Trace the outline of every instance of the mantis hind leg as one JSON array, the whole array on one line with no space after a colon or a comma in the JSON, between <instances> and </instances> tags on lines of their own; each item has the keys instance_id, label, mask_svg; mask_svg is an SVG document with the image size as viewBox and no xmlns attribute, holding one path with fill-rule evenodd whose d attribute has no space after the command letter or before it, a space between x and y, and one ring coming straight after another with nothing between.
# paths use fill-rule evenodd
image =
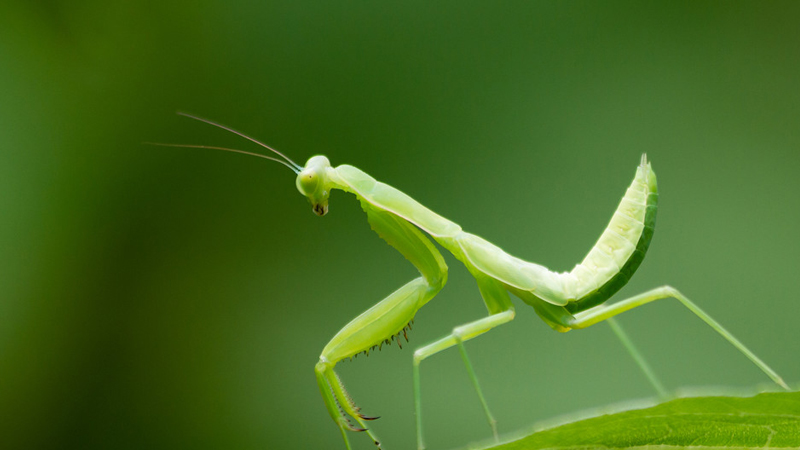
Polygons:
<instances>
[{"instance_id":1,"label":"mantis hind leg","mask_svg":"<svg viewBox=\"0 0 800 450\"><path fill-rule=\"evenodd\" d=\"M609 319L619 314L637 307L660 299L673 298L677 300L710 326L748 358L771 379L779 386L787 390L791 390L779 375L722 326L675 288L668 286L663 286L624 300L611 305L602 305L586 311L575 314L573 319L563 325L570 328L581 329Z\"/></svg>"},{"instance_id":2,"label":"mantis hind leg","mask_svg":"<svg viewBox=\"0 0 800 450\"><path fill-rule=\"evenodd\" d=\"M417 425L417 443L420 450L424 448L422 426L421 394L419 369L421 361L451 347L458 346L467 371L475 389L495 439L499 440L496 422L490 410L464 346L464 342L478 336L495 327L513 320L515 313L507 293L501 284L490 278L473 273L477 279L480 291L491 315L475 321L454 328L452 333L430 344L415 350L413 364L413 371L415 406Z\"/></svg>"}]
</instances>

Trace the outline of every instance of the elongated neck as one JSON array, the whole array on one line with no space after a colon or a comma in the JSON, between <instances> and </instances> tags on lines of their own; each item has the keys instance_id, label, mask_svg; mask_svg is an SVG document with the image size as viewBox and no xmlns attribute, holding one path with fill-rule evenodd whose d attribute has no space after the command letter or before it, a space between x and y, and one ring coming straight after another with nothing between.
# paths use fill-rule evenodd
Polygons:
<instances>
[{"instance_id":1,"label":"elongated neck","mask_svg":"<svg viewBox=\"0 0 800 450\"><path fill-rule=\"evenodd\" d=\"M363 208L376 208L390 212L412 223L434 237L452 237L461 232L461 228L455 223L437 214L398 189L376 180L361 170L350 165L343 165L329 169L330 182L338 188L356 195L362 203Z\"/></svg>"}]
</instances>

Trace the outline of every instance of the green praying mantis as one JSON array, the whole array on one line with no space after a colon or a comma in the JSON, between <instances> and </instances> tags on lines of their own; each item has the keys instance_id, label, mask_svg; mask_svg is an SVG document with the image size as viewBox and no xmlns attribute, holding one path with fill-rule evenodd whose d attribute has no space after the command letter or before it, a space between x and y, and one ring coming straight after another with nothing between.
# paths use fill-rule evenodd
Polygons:
<instances>
[{"instance_id":1,"label":"green praying mantis","mask_svg":"<svg viewBox=\"0 0 800 450\"><path fill-rule=\"evenodd\" d=\"M457 224L435 213L399 190L379 181L357 168L349 165L332 166L326 156L312 156L302 167L280 152L227 126L185 113L177 113L234 133L273 152L275 157L228 148L201 145L157 144L170 146L224 150L260 157L283 164L296 173L296 187L309 201L315 214L323 216L327 213L330 194L335 188L356 196L373 230L414 265L421 274L343 326L323 349L315 368L316 379L327 410L343 436L346 448L351 449L347 431L365 432L380 449L380 441L366 422L377 418L362 414L334 370L338 362L387 344L405 338L417 311L437 294L447 282L448 267L431 238L463 264L475 279L489 316L455 327L447 336L415 350L413 357L413 383L418 448L423 449L420 365L423 360L457 345L494 437L498 439L497 427L464 346L465 342L514 319L515 311L509 293L531 306L540 318L553 329L560 332L585 328L603 321L608 322L662 397L666 392L636 349L613 318L618 314L660 299L676 299L731 343L782 388L790 390L780 376L712 318L672 286L662 286L610 305L603 304L628 282L643 260L654 232L658 198L656 175L644 154L632 181L609 224L587 256L569 272L556 273L543 266L514 257L485 239L465 231Z\"/></svg>"}]
</instances>

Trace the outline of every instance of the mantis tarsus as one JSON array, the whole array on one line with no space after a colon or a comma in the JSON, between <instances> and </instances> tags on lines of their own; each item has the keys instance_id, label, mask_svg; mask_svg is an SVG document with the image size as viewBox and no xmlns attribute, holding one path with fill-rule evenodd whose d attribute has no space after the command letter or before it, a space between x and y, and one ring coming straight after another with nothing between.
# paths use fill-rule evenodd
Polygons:
<instances>
[{"instance_id":1,"label":"mantis tarsus","mask_svg":"<svg viewBox=\"0 0 800 450\"><path fill-rule=\"evenodd\" d=\"M607 320L660 394L665 392L644 361L612 318L621 313L659 299L674 298L723 336L782 388L790 390L781 377L726 330L675 288L663 286L610 305L602 304L627 283L644 258L654 231L658 197L656 177L644 154L633 181L622 199L609 224L587 256L569 272L559 273L512 256L484 239L464 231L455 223L438 215L402 192L349 165L332 166L325 156L312 156L303 167L270 147L226 126L184 113L178 113L237 134L273 152L275 157L226 148L199 145L161 144L170 146L217 149L257 156L281 163L295 172L297 189L308 199L318 216L327 214L330 192L335 189L354 194L359 201L373 230L412 263L422 275L407 283L344 326L323 349L315 370L317 381L328 412L341 431L346 447L351 449L347 431L364 431L380 449L381 443L365 422L375 419L361 413L333 368L339 361L364 353L405 336L417 311L440 291L447 281L447 266L442 255L426 234L463 263L477 282L479 291L488 310L488 316L454 328L450 334L415 351L413 357L413 376L418 448L423 449L419 364L428 357L454 346L458 347L496 440L498 436L497 428L464 347L464 342L513 319L515 312L509 293L531 306L542 320L556 331L565 332Z\"/></svg>"}]
</instances>

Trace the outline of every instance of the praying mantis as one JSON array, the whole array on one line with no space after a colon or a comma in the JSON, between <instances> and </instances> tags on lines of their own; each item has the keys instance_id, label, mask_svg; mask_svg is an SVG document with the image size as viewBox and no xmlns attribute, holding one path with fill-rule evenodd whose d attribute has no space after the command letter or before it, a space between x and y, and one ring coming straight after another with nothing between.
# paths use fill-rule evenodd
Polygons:
<instances>
[{"instance_id":1,"label":"praying mantis","mask_svg":"<svg viewBox=\"0 0 800 450\"><path fill-rule=\"evenodd\" d=\"M556 273L543 266L514 257L487 240L465 231L457 224L435 213L399 190L375 179L358 168L348 165L333 167L326 156L312 156L302 167L282 153L232 128L187 113L177 113L236 134L271 151L274 156L221 147L178 144L155 144L168 146L215 149L256 156L283 164L296 174L296 187L309 201L315 215L327 215L330 193L337 189L354 195L361 205L373 230L414 265L421 274L346 324L325 346L314 369L318 386L329 414L341 432L346 448L351 450L348 431L365 432L380 450L381 443L367 422L377 418L362 414L334 369L338 362L396 341L400 345L400 335L406 338L417 311L436 296L446 283L448 268L442 255L431 239L452 254L474 277L488 313L486 317L455 327L451 333L416 350L413 355L413 381L418 449L423 449L420 367L422 361L451 347L458 347L470 379L480 401L493 436L498 441L497 426L466 351L465 342L515 318L515 308L508 293L529 305L548 326L559 332L585 328L606 320L662 397L666 392L636 349L613 318L618 314L660 299L675 298L738 349L780 387L790 390L781 377L730 333L678 290L670 286L659 287L609 305L603 304L628 282L643 260L654 232L658 199L656 176L646 155L642 155L634 177L607 227L586 257L569 272Z\"/></svg>"}]
</instances>

